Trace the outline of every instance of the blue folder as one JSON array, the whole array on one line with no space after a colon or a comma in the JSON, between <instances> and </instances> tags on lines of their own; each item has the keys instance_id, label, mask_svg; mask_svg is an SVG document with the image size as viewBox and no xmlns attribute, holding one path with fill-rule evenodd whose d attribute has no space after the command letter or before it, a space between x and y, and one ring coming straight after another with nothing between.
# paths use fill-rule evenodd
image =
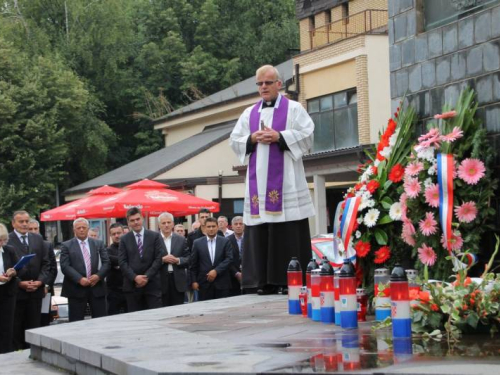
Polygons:
<instances>
[{"instance_id":1,"label":"blue folder","mask_svg":"<svg viewBox=\"0 0 500 375\"><path fill-rule=\"evenodd\" d=\"M16 264L13 268L17 271L18 271L21 269L30 262L33 257L35 257L36 254L30 254L28 255L24 255Z\"/></svg>"}]
</instances>

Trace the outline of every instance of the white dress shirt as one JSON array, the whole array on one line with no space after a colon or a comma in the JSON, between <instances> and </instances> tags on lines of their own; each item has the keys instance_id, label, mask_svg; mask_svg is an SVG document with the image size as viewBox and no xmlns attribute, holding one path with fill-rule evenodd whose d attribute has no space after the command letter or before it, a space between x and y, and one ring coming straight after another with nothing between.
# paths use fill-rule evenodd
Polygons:
<instances>
[{"instance_id":1,"label":"white dress shirt","mask_svg":"<svg viewBox=\"0 0 500 375\"><path fill-rule=\"evenodd\" d=\"M138 243L138 239L137 234L140 234L140 237L143 245L144 247L144 236L145 230L143 226L140 232L137 232L133 231L134 237L136 241L137 245Z\"/></svg>"},{"instance_id":2,"label":"white dress shirt","mask_svg":"<svg viewBox=\"0 0 500 375\"><path fill-rule=\"evenodd\" d=\"M207 236L207 243L211 260L213 266L214 262L216 246L216 236L213 238L209 238L211 237Z\"/></svg>"},{"instance_id":3,"label":"white dress shirt","mask_svg":"<svg viewBox=\"0 0 500 375\"><path fill-rule=\"evenodd\" d=\"M164 241L167 251L167 252L170 256L171 252L171 248L172 234L171 234L167 237L164 236L162 232L161 235ZM169 263L168 266L168 272L173 272L173 265Z\"/></svg>"},{"instance_id":4,"label":"white dress shirt","mask_svg":"<svg viewBox=\"0 0 500 375\"><path fill-rule=\"evenodd\" d=\"M20 244L24 244L22 237L25 236L26 242L29 248L29 238L28 233L24 234L24 235L20 233L16 230L14 230L14 232L17 236L18 237L20 242L22 243Z\"/></svg>"},{"instance_id":5,"label":"white dress shirt","mask_svg":"<svg viewBox=\"0 0 500 375\"><path fill-rule=\"evenodd\" d=\"M3 254L4 252L3 247L0 247L0 275L3 275L5 272L6 271L4 267ZM2 282L0 282L0 285L5 284Z\"/></svg>"}]
</instances>

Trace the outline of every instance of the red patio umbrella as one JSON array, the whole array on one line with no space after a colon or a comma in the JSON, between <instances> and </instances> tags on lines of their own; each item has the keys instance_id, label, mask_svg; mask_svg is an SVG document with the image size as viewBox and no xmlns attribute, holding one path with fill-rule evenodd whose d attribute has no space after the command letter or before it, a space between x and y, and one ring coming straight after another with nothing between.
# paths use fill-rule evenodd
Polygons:
<instances>
[{"instance_id":1,"label":"red patio umbrella","mask_svg":"<svg viewBox=\"0 0 500 375\"><path fill-rule=\"evenodd\" d=\"M210 201L187 194L168 189L168 185L146 179L126 186L124 191L80 208L85 210L85 214L79 214L77 216L97 218L125 217L128 209L132 207L138 207L144 215L151 216L158 216L163 212L167 211L176 216L182 216L196 214L202 208L206 208L213 212L219 212L219 204L215 202Z\"/></svg>"},{"instance_id":2,"label":"red patio umbrella","mask_svg":"<svg viewBox=\"0 0 500 375\"><path fill-rule=\"evenodd\" d=\"M112 186L104 185L104 186L94 189L87 193L86 197L70 202L50 210L46 211L41 214L41 221L73 220L82 216L86 212L84 206L87 206L99 201L107 198L111 195L122 192L124 190Z\"/></svg>"}]
</instances>

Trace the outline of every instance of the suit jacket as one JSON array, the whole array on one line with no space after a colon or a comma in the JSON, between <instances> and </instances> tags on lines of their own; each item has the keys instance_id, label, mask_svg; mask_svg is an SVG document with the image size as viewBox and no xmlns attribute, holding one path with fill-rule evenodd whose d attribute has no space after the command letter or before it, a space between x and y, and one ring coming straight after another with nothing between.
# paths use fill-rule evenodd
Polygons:
<instances>
[{"instance_id":1,"label":"suit jacket","mask_svg":"<svg viewBox=\"0 0 500 375\"><path fill-rule=\"evenodd\" d=\"M123 281L123 275L119 266L119 244L112 243L107 249L108 253L108 256L110 260L110 270L107 275L106 282L108 290L122 291Z\"/></svg>"},{"instance_id":2,"label":"suit jacket","mask_svg":"<svg viewBox=\"0 0 500 375\"><path fill-rule=\"evenodd\" d=\"M27 292L19 287L17 295L17 299L44 298L44 285L49 284L50 278L50 262L48 256L48 252L41 235L31 233L27 233L28 239L29 249L26 249L14 231L9 234L9 240L8 244L14 248L18 258L28 254L34 254L36 255L23 269L18 272L18 278L22 281L29 281L33 280L42 282L42 286L38 288L35 292Z\"/></svg>"},{"instance_id":3,"label":"suit jacket","mask_svg":"<svg viewBox=\"0 0 500 375\"><path fill-rule=\"evenodd\" d=\"M14 248L8 245L4 245L3 248L4 251L2 255L4 266L6 272L9 268L13 268L16 263L17 263L19 259ZM10 281L5 284L0 285L0 296L11 296L17 294L18 285L18 281L19 281L17 277L13 277Z\"/></svg>"},{"instance_id":4,"label":"suit jacket","mask_svg":"<svg viewBox=\"0 0 500 375\"><path fill-rule=\"evenodd\" d=\"M232 246L227 238L216 235L216 247L214 259L214 263L212 264L206 236L198 239L194 241L191 256L191 278L192 282L197 282L202 289L207 288L210 286L206 276L208 272L214 269L217 271L217 277L213 282L216 289L230 289L231 284L228 270L229 266L232 261Z\"/></svg>"},{"instance_id":5,"label":"suit jacket","mask_svg":"<svg viewBox=\"0 0 500 375\"><path fill-rule=\"evenodd\" d=\"M239 287L240 285L239 281L235 278L236 273L241 272L240 268L241 266L241 260L240 253L237 241L234 233L227 237L232 246L232 252L233 258L231 263L229 267L229 271L231 279L232 287L236 287L235 286Z\"/></svg>"},{"instance_id":6,"label":"suit jacket","mask_svg":"<svg viewBox=\"0 0 500 375\"><path fill-rule=\"evenodd\" d=\"M47 285L49 285L51 289L52 288L56 278L58 270L57 269L57 262L54 251L54 247L52 243L49 241L44 241L44 245L45 245L48 256L50 268L48 275Z\"/></svg>"},{"instance_id":7,"label":"suit jacket","mask_svg":"<svg viewBox=\"0 0 500 375\"><path fill-rule=\"evenodd\" d=\"M186 269L189 264L189 250L187 246L187 242L185 238L175 233L172 233L171 246L171 250L170 254L180 259L180 264L173 264L173 270L176 289L179 292L187 292L187 284ZM168 264L163 262L160 272L162 293L166 293L168 290L167 276L168 270ZM162 257L168 254L165 243L161 234L160 235L162 242Z\"/></svg>"},{"instance_id":8,"label":"suit jacket","mask_svg":"<svg viewBox=\"0 0 500 375\"><path fill-rule=\"evenodd\" d=\"M61 296L69 298L82 298L86 296L89 288L95 297L103 297L106 293L104 279L109 271L110 265L107 252L102 241L88 238L91 261L91 274L95 274L99 276L100 280L94 287L84 287L79 284L80 279L87 276L85 263L81 249L77 238L72 239L62 243L61 248L60 262L61 270L65 277L62 286ZM99 258L101 261L101 266L99 269Z\"/></svg>"},{"instance_id":9,"label":"suit jacket","mask_svg":"<svg viewBox=\"0 0 500 375\"><path fill-rule=\"evenodd\" d=\"M134 231L131 231L121 237L119 248L119 263L123 276L123 292L132 292L136 290L143 289L147 292L157 293L161 293L161 287L159 271L162 264L162 258L163 241L159 233L145 229L143 241L143 255L141 258L138 249ZM148 278L148 282L144 288L136 288L134 279L138 275L146 275Z\"/></svg>"}]
</instances>

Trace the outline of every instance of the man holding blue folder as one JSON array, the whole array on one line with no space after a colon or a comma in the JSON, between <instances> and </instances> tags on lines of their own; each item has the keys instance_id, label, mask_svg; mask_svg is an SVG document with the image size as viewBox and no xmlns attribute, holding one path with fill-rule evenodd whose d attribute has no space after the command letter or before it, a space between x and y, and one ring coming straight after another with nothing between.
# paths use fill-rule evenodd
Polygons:
<instances>
[{"instance_id":1,"label":"man holding blue folder","mask_svg":"<svg viewBox=\"0 0 500 375\"><path fill-rule=\"evenodd\" d=\"M18 278L20 279L16 305L14 325L14 349L17 350L29 348L25 340L25 330L40 327L41 321L41 310L42 300L45 295L45 285L50 281L50 265L47 250L44 244L42 236L28 232L30 216L27 212L22 210L14 212L12 220L12 225L14 229L9 235L9 240L8 244L14 248L18 258L22 258L24 255L33 254L35 255L26 266L18 272Z\"/></svg>"}]
</instances>

